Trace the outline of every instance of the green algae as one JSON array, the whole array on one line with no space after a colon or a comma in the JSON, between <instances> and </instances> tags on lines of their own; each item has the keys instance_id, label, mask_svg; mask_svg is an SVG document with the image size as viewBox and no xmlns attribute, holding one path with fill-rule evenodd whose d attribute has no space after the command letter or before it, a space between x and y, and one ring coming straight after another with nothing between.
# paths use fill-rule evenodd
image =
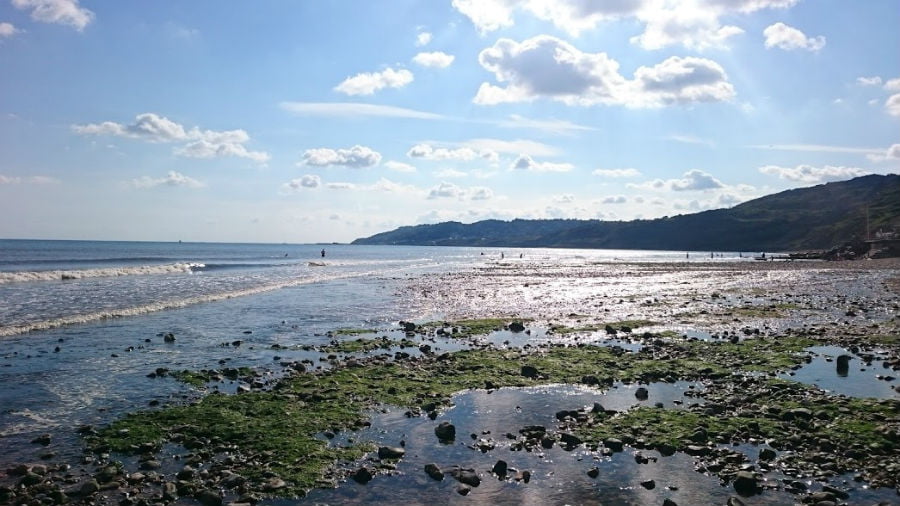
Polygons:
<instances>
[{"instance_id":1,"label":"green algae","mask_svg":"<svg viewBox=\"0 0 900 506\"><path fill-rule=\"evenodd\" d=\"M379 330L375 329L349 328L343 328L327 332L329 336L352 336L368 334L376 334Z\"/></svg>"},{"instance_id":2,"label":"green algae","mask_svg":"<svg viewBox=\"0 0 900 506\"><path fill-rule=\"evenodd\" d=\"M577 326L553 325L549 329L554 333L560 335L564 335L576 333L589 333L613 330L617 332L629 332L634 329L641 327L651 326L656 324L656 322L645 320L624 320L622 321L597 323Z\"/></svg>"},{"instance_id":3,"label":"green algae","mask_svg":"<svg viewBox=\"0 0 900 506\"><path fill-rule=\"evenodd\" d=\"M215 369L194 371L188 370L171 371L167 374L180 382L196 387L203 387L209 383L223 379L236 380L242 377L247 377L253 375L254 371L248 367L241 367L239 368L228 368L220 370Z\"/></svg>"},{"instance_id":4,"label":"green algae","mask_svg":"<svg viewBox=\"0 0 900 506\"><path fill-rule=\"evenodd\" d=\"M408 347L417 346L414 342L404 338L399 340L391 339L386 336L382 336L374 339L361 338L353 340L336 340L327 345L322 346L318 348L319 351L327 353L363 353L373 351L379 349L387 350L396 347Z\"/></svg>"},{"instance_id":5,"label":"green algae","mask_svg":"<svg viewBox=\"0 0 900 506\"><path fill-rule=\"evenodd\" d=\"M233 469L251 480L258 491L264 488L264 479L274 474L287 482L288 486L273 492L281 496L299 496L312 487L331 485L329 474L336 464L358 459L373 447L365 442L342 447L328 445L319 434L365 426L368 411L382 404L409 408L413 413L438 411L450 403L453 395L464 390L533 386L552 383L600 385L624 382L714 378L724 378L739 370L768 371L781 370L799 363L798 353L816 341L800 337L748 339L738 343L694 341L686 342L659 342L636 353L600 346L543 346L529 351L486 348L446 353L437 356L391 361L377 357L340 365L326 371L296 374L282 378L270 392L256 391L234 395L210 394L192 404L130 414L103 429L89 443L94 450L136 454L149 446L158 449L166 442L179 443L189 448L228 448L237 458ZM779 436L772 420L738 416L728 420L705 414L659 410L632 410L591 427L585 435L600 439L638 427L670 446L685 438L688 431L701 425L714 434L755 433ZM511 319L484 319L424 324L420 330L456 329L455 335L478 336L506 327ZM399 344L384 337L333 342L334 351L358 351ZM848 420L834 424L833 432L846 431L851 434L873 434L871 420L852 425ZM210 371L173 373L185 382L210 382ZM881 445L885 442L876 438L870 444Z\"/></svg>"},{"instance_id":6,"label":"green algae","mask_svg":"<svg viewBox=\"0 0 900 506\"><path fill-rule=\"evenodd\" d=\"M442 330L449 333L452 337L460 339L466 339L486 335L496 331L502 330L508 326L512 322L526 323L531 321L531 319L513 319L491 318L486 318L482 319L464 319L451 322L428 322L418 327L425 331L435 331Z\"/></svg>"}]
</instances>

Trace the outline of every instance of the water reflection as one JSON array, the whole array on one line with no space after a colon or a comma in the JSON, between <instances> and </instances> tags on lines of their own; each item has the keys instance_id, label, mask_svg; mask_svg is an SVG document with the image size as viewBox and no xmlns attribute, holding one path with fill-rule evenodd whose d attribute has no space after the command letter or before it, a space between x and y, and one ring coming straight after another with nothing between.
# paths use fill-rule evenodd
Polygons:
<instances>
[{"instance_id":1,"label":"water reflection","mask_svg":"<svg viewBox=\"0 0 900 506\"><path fill-rule=\"evenodd\" d=\"M880 379L878 376L890 374L890 369L883 369L878 363L877 357L870 357L869 361L841 347L835 346L816 346L806 349L811 355L810 361L794 371L780 376L784 378L816 386L830 392L853 397L864 397L888 399L900 399L900 393L894 389L891 382Z\"/></svg>"}]
</instances>

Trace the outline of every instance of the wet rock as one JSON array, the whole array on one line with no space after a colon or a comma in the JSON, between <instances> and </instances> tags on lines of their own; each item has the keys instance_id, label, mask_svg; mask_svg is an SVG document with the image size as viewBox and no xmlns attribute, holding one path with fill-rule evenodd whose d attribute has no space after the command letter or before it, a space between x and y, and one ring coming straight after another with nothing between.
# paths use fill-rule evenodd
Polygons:
<instances>
[{"instance_id":1,"label":"wet rock","mask_svg":"<svg viewBox=\"0 0 900 506\"><path fill-rule=\"evenodd\" d=\"M194 497L199 502L204 506L222 506L223 498L221 494L217 491L209 489L203 489L197 493Z\"/></svg>"},{"instance_id":2,"label":"wet rock","mask_svg":"<svg viewBox=\"0 0 900 506\"><path fill-rule=\"evenodd\" d=\"M573 434L567 433L560 433L559 436L560 440L565 446L568 451L582 444L582 440L578 437Z\"/></svg>"},{"instance_id":3,"label":"wet rock","mask_svg":"<svg viewBox=\"0 0 900 506\"><path fill-rule=\"evenodd\" d=\"M456 467L449 472L451 476L461 483L474 487L478 487L480 484L480 478L477 474L474 469L468 469Z\"/></svg>"},{"instance_id":4,"label":"wet rock","mask_svg":"<svg viewBox=\"0 0 900 506\"><path fill-rule=\"evenodd\" d=\"M364 485L373 479L373 475L366 467L361 467L351 475L351 478L358 483Z\"/></svg>"},{"instance_id":5,"label":"wet rock","mask_svg":"<svg viewBox=\"0 0 900 506\"><path fill-rule=\"evenodd\" d=\"M769 461L774 460L776 456L776 452L774 450L766 448L762 448L759 453L759 461Z\"/></svg>"},{"instance_id":6,"label":"wet rock","mask_svg":"<svg viewBox=\"0 0 900 506\"><path fill-rule=\"evenodd\" d=\"M400 322L405 332L414 332L416 329L416 324L412 322Z\"/></svg>"},{"instance_id":7,"label":"wet rock","mask_svg":"<svg viewBox=\"0 0 900 506\"><path fill-rule=\"evenodd\" d=\"M605 327L605 332L609 335L615 335L617 334L617 330L612 326L608 324Z\"/></svg>"},{"instance_id":8,"label":"wet rock","mask_svg":"<svg viewBox=\"0 0 900 506\"><path fill-rule=\"evenodd\" d=\"M578 410L561 410L557 411L555 415L556 419L561 421L567 418L572 418L572 419L576 418L578 414Z\"/></svg>"},{"instance_id":9,"label":"wet rock","mask_svg":"<svg viewBox=\"0 0 900 506\"><path fill-rule=\"evenodd\" d=\"M677 503L674 501L668 498L667 498L662 502L663 506L677 506Z\"/></svg>"},{"instance_id":10,"label":"wet rock","mask_svg":"<svg viewBox=\"0 0 900 506\"><path fill-rule=\"evenodd\" d=\"M50 444L51 440L51 435L49 434L43 434L31 440L31 443L36 444L40 444L46 446Z\"/></svg>"},{"instance_id":11,"label":"wet rock","mask_svg":"<svg viewBox=\"0 0 900 506\"><path fill-rule=\"evenodd\" d=\"M155 470L161 468L161 462L154 460L147 460L140 463L139 468L142 470Z\"/></svg>"},{"instance_id":12,"label":"wet rock","mask_svg":"<svg viewBox=\"0 0 900 506\"><path fill-rule=\"evenodd\" d=\"M100 486L96 479L92 479L83 483L79 489L79 494L82 496L90 496L96 493L100 490Z\"/></svg>"},{"instance_id":13,"label":"wet rock","mask_svg":"<svg viewBox=\"0 0 900 506\"><path fill-rule=\"evenodd\" d=\"M398 447L393 447L383 446L378 448L378 457L381 459L398 459L402 458L405 454L405 449ZM438 437L440 438L440 434Z\"/></svg>"},{"instance_id":14,"label":"wet rock","mask_svg":"<svg viewBox=\"0 0 900 506\"><path fill-rule=\"evenodd\" d=\"M740 499L736 497L732 496L727 500L726 506L745 506L745 503Z\"/></svg>"},{"instance_id":15,"label":"wet rock","mask_svg":"<svg viewBox=\"0 0 900 506\"><path fill-rule=\"evenodd\" d=\"M498 460L495 464L492 469L492 473L493 473L499 477L502 478L506 476L508 469L508 464L503 460Z\"/></svg>"},{"instance_id":16,"label":"wet rock","mask_svg":"<svg viewBox=\"0 0 900 506\"><path fill-rule=\"evenodd\" d=\"M655 481L651 479L652 480L649 480L641 481L640 484L642 487L648 490L652 490L656 487Z\"/></svg>"},{"instance_id":17,"label":"wet rock","mask_svg":"<svg viewBox=\"0 0 900 506\"><path fill-rule=\"evenodd\" d=\"M434 430L435 434L441 442L445 442L454 441L456 433L456 428L452 423L444 421L439 424Z\"/></svg>"},{"instance_id":18,"label":"wet rock","mask_svg":"<svg viewBox=\"0 0 900 506\"><path fill-rule=\"evenodd\" d=\"M665 457L674 455L676 448L672 445L664 443L657 444L655 448L661 455Z\"/></svg>"},{"instance_id":19,"label":"wet rock","mask_svg":"<svg viewBox=\"0 0 900 506\"><path fill-rule=\"evenodd\" d=\"M621 439L615 438L608 438L603 441L604 446L614 452L619 452L623 451L624 444Z\"/></svg>"},{"instance_id":20,"label":"wet rock","mask_svg":"<svg viewBox=\"0 0 900 506\"><path fill-rule=\"evenodd\" d=\"M635 397L639 400L647 400L649 396L649 394L648 390L644 387L639 387L635 392Z\"/></svg>"},{"instance_id":21,"label":"wet rock","mask_svg":"<svg viewBox=\"0 0 900 506\"><path fill-rule=\"evenodd\" d=\"M743 496L751 496L757 493L758 489L758 482L756 477L751 471L739 471L735 477L733 483L733 487L737 493Z\"/></svg>"},{"instance_id":22,"label":"wet rock","mask_svg":"<svg viewBox=\"0 0 900 506\"><path fill-rule=\"evenodd\" d=\"M587 473L588 476L592 478L596 478L598 477L600 472L598 467L594 466Z\"/></svg>"},{"instance_id":23,"label":"wet rock","mask_svg":"<svg viewBox=\"0 0 900 506\"><path fill-rule=\"evenodd\" d=\"M523 323L518 321L515 321L509 324L509 330L513 332L521 332L525 330L525 327Z\"/></svg>"},{"instance_id":24,"label":"wet rock","mask_svg":"<svg viewBox=\"0 0 900 506\"><path fill-rule=\"evenodd\" d=\"M707 446L693 445L689 445L685 448L685 452L689 455L696 456L704 456L710 454L710 450Z\"/></svg>"},{"instance_id":25,"label":"wet rock","mask_svg":"<svg viewBox=\"0 0 900 506\"><path fill-rule=\"evenodd\" d=\"M523 470L516 473L516 475L514 478L515 481L521 481L525 483L529 483L531 476L531 472L527 470Z\"/></svg>"},{"instance_id":26,"label":"wet rock","mask_svg":"<svg viewBox=\"0 0 900 506\"><path fill-rule=\"evenodd\" d=\"M172 343L176 341L174 334L172 333L166 333L163 337L164 342L168 343Z\"/></svg>"},{"instance_id":27,"label":"wet rock","mask_svg":"<svg viewBox=\"0 0 900 506\"><path fill-rule=\"evenodd\" d=\"M459 485L456 490L458 494L465 496L469 494L471 490L471 488L467 486L463 485Z\"/></svg>"},{"instance_id":28,"label":"wet rock","mask_svg":"<svg viewBox=\"0 0 900 506\"><path fill-rule=\"evenodd\" d=\"M272 477L267 481L263 487L263 490L267 492L273 492L287 487L287 483L279 477Z\"/></svg>"},{"instance_id":29,"label":"wet rock","mask_svg":"<svg viewBox=\"0 0 900 506\"><path fill-rule=\"evenodd\" d=\"M26 486L32 486L40 483L44 479L39 475L29 471L20 479L20 484Z\"/></svg>"},{"instance_id":30,"label":"wet rock","mask_svg":"<svg viewBox=\"0 0 900 506\"><path fill-rule=\"evenodd\" d=\"M538 377L539 373L535 367L528 365L526 365L521 367L520 375L525 377L533 379Z\"/></svg>"},{"instance_id":31,"label":"wet rock","mask_svg":"<svg viewBox=\"0 0 900 506\"><path fill-rule=\"evenodd\" d=\"M424 470L428 476L437 481L442 481L444 477L443 471L434 463L429 464L425 465Z\"/></svg>"}]
</instances>

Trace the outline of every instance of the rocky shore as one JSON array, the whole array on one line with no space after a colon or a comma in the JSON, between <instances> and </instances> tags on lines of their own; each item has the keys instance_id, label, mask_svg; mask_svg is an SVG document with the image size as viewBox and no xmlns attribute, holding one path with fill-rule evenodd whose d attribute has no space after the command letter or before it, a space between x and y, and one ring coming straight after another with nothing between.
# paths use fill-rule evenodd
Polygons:
<instances>
[{"instance_id":1,"label":"rocky shore","mask_svg":"<svg viewBox=\"0 0 900 506\"><path fill-rule=\"evenodd\" d=\"M567 468L570 481L588 489L628 455L628 466L648 469L668 459L690 459L694 473L718 483L715 497L729 504L799 503L826 505L900 501L900 344L900 269L895 261L881 260L839 263L543 265L525 262L496 263L473 271L408 279L397 293L432 308L439 320L400 322L388 329L335 329L327 346L294 345L311 357L249 367L196 371L147 370L147 381L181 381L197 389L189 400L164 404L126 415L108 426L80 426L85 454L76 462L50 456L41 462L24 462L0 473L0 504L253 504L304 498L309 492L336 487L363 490L398 476L415 475L421 494L440 502L463 501L485 502L549 485L544 455L579 455ZM457 420L443 419L466 392L513 394L547 386L573 389L597 401L566 406L566 396L557 396L560 408L532 415L547 422L493 430L478 412L456 413L478 429L463 434ZM684 492L660 476L621 485L659 504L686 504ZM417 435L386 441L375 438L379 413L400 410ZM868 388L869 395L843 396L828 383L848 378ZM834 371L815 385L797 381L804 369L819 364ZM625 387L634 389L627 404L610 408L603 396ZM678 396L654 393L673 385L685 385ZM35 439L33 445L50 446L53 433ZM498 495L478 496L490 486ZM459 463L438 462L443 454ZM353 502L370 502L363 493Z\"/></svg>"}]
</instances>

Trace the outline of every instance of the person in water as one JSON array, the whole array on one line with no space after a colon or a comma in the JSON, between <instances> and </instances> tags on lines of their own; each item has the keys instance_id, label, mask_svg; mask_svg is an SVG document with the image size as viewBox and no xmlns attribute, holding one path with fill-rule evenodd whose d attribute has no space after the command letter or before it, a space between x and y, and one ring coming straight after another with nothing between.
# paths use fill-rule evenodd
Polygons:
<instances>
[{"instance_id":1,"label":"person in water","mask_svg":"<svg viewBox=\"0 0 900 506\"><path fill-rule=\"evenodd\" d=\"M321 257L325 258L325 249L322 249L321 252Z\"/></svg>"}]
</instances>

